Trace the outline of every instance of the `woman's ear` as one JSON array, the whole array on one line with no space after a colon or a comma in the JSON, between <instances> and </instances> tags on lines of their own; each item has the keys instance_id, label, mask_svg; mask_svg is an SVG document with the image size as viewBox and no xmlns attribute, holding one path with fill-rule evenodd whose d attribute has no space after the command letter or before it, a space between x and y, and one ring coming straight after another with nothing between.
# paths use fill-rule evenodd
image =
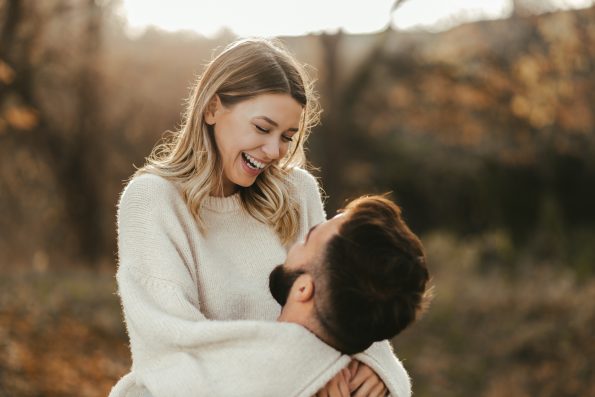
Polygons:
<instances>
[{"instance_id":1,"label":"woman's ear","mask_svg":"<svg viewBox=\"0 0 595 397\"><path fill-rule=\"evenodd\" d=\"M215 94L207 106L204 116L205 122L209 125L213 125L217 122L217 117L222 107L221 101L218 95Z\"/></svg>"},{"instance_id":2,"label":"woman's ear","mask_svg":"<svg viewBox=\"0 0 595 397\"><path fill-rule=\"evenodd\" d=\"M306 272L298 277L294 283L291 293L293 294L293 298L298 301L303 303L308 301L314 298L314 281L311 275Z\"/></svg>"}]
</instances>

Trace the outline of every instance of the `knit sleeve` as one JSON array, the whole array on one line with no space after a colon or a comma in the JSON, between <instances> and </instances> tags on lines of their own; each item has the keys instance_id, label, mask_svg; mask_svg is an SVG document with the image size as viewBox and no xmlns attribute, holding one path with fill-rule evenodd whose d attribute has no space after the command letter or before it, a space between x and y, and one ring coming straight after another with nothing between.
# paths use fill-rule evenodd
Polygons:
<instances>
[{"instance_id":1,"label":"knit sleeve","mask_svg":"<svg viewBox=\"0 0 595 397\"><path fill-rule=\"evenodd\" d=\"M313 393L349 362L349 358L327 346L302 326L261 321L209 321L201 312L192 246L195 242L189 229L196 226L189 216L183 200L174 185L162 178L152 175L144 175L133 180L124 191L118 207L118 238L119 264L116 276L132 353L133 364L131 374L125 378L127 385L133 384L146 395L154 397L220 395L271 395L306 396ZM110 396L115 397L125 396L124 387L115 386Z\"/></svg>"},{"instance_id":2,"label":"knit sleeve","mask_svg":"<svg viewBox=\"0 0 595 397\"><path fill-rule=\"evenodd\" d=\"M301 168L296 167L292 171L290 178L295 187L297 197L299 197L301 209L304 212L302 217L306 223L304 229L306 232L312 227L327 220L321 193L321 189L317 180L311 173Z\"/></svg>"},{"instance_id":3,"label":"knit sleeve","mask_svg":"<svg viewBox=\"0 0 595 397\"><path fill-rule=\"evenodd\" d=\"M370 348L363 352L355 355L353 357L370 367L382 380L386 386L389 392L391 397L410 397L412 393L411 390L411 381L405 369L400 361L395 355L391 346L388 340L374 343Z\"/></svg>"}]
</instances>

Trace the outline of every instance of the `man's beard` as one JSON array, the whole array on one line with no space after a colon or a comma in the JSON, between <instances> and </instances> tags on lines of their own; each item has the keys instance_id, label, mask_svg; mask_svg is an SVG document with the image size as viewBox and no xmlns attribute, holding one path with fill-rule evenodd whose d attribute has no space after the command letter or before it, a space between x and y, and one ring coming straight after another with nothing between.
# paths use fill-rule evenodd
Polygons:
<instances>
[{"instance_id":1,"label":"man's beard","mask_svg":"<svg viewBox=\"0 0 595 397\"><path fill-rule=\"evenodd\" d=\"M274 298L282 307L286 304L289 293L295 281L300 275L304 274L304 270L295 270L287 271L283 265L277 265L269 275L269 288L271 293Z\"/></svg>"}]
</instances>

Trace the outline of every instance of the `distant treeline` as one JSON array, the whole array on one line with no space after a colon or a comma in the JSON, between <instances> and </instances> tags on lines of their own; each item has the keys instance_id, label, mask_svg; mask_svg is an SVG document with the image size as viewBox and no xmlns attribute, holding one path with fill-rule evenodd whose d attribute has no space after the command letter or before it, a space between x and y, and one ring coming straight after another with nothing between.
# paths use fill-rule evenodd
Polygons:
<instances>
[{"instance_id":1,"label":"distant treeline","mask_svg":"<svg viewBox=\"0 0 595 397\"><path fill-rule=\"evenodd\" d=\"M595 235L595 155L595 35L590 23L595 17L593 8L467 24L439 34L398 32L390 29L373 35L326 34L284 39L288 47L317 70L319 90L324 109L322 124L314 130L309 143L309 157L328 196L326 213L332 214L346 198L363 193L392 191L415 230L424 233L438 228L467 236L497 229L506 232L519 251L530 246L533 253L591 266L595 257L590 241ZM40 266L59 264L63 258L77 258L86 263L115 260L115 208L121 187L166 130L176 130L189 87L215 49L235 39L226 31L213 40L186 33L166 33L152 29L138 38L129 38L108 3L52 0L45 2L10 0L0 7L0 231L0 252L0 263L33 263Z\"/></svg>"},{"instance_id":2,"label":"distant treeline","mask_svg":"<svg viewBox=\"0 0 595 397\"><path fill-rule=\"evenodd\" d=\"M591 27L595 12L594 8L467 24L440 34L389 32L379 33L373 42L374 50L334 96L333 112L319 132L328 135L329 123L335 130L334 141L312 148L324 168L339 163L333 178L342 180L328 195L343 197L366 192L390 190L402 205L411 224L420 232L442 229L464 235L477 235L493 229L507 232L518 253L544 257L555 263L566 263L581 269L595 269L595 212L592 208L595 198L595 57L595 35ZM327 161L325 156L334 146L340 152ZM347 43L351 38L346 36L341 39ZM320 135L313 135L314 144Z\"/></svg>"}]
</instances>

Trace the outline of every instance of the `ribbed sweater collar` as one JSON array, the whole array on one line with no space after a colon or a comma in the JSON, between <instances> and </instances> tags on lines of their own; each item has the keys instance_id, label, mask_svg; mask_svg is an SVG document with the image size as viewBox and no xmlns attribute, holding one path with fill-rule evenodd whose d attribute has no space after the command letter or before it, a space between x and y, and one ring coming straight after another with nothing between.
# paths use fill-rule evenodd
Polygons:
<instances>
[{"instance_id":1,"label":"ribbed sweater collar","mask_svg":"<svg viewBox=\"0 0 595 397\"><path fill-rule=\"evenodd\" d=\"M240 194L241 193L237 192L229 196L225 197L209 196L204 199L203 206L205 208L215 212L221 212L221 213L237 211L241 209L241 199Z\"/></svg>"}]
</instances>

